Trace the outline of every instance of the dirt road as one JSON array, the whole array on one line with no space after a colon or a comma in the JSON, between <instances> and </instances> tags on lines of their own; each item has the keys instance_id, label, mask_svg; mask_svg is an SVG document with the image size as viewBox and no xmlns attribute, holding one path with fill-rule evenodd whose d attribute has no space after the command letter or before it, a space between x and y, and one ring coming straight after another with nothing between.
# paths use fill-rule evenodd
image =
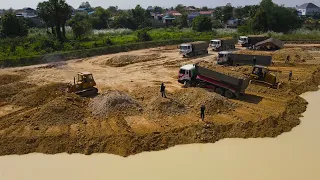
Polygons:
<instances>
[{"instance_id":1,"label":"dirt road","mask_svg":"<svg viewBox=\"0 0 320 180\"><path fill-rule=\"evenodd\" d=\"M274 58L277 63L272 67L282 72L278 75L283 84L282 88L278 90L250 84L245 95L239 99L227 99L205 89L195 88L184 89L177 81L178 72L181 65L198 62L205 66L225 73L242 74L250 71L250 67L224 67L215 65L216 52L209 51L209 55L189 59L182 57L177 51L174 46L135 51L55 63L24 67L3 69L0 72L0 86L3 90L0 94L0 154L22 154L32 152L57 153L61 152L80 153L106 152L126 156L144 151L164 149L177 144L201 142L213 142L226 137L273 137L290 130L300 122L298 118L305 109L306 103L296 95L318 87L320 74L317 59L320 55L318 51L300 51L290 63L285 65L282 58L293 51L282 50L274 53ZM80 71L92 71L101 95L92 99L83 98L64 93L65 83L73 82L73 77ZM206 104L206 122L202 122L199 117L199 108L201 104ZM161 98L159 90L162 82L167 86L169 99ZM289 71L293 71L293 81L289 83L287 79Z\"/></svg>"}]
</instances>

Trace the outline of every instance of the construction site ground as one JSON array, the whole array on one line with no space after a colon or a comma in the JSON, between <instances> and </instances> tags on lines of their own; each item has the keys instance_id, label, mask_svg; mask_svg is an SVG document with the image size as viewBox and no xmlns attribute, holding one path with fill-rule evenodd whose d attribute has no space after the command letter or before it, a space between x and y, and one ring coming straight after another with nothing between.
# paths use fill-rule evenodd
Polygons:
<instances>
[{"instance_id":1,"label":"construction site ground","mask_svg":"<svg viewBox=\"0 0 320 180\"><path fill-rule=\"evenodd\" d=\"M238 47L236 52L241 53L262 55L269 54L273 56L273 65L269 68L279 71L278 76L282 84L278 90L263 86L250 84L245 95L237 99L228 99L206 89L196 88L184 88L177 81L179 67L186 64L197 63L208 68L236 76L244 76L250 72L252 67L248 66L234 67L219 66L214 63L218 52L209 51L209 55L190 58L184 58L178 53L177 46L168 46L67 61L23 67L0 69L0 155L19 154L38 152L51 154L64 152L89 154L94 153L110 153L125 156L136 154L144 151L161 150L179 144L214 142L223 138L274 137L284 132L288 132L300 123L299 118L306 108L307 102L299 97L301 93L317 89L320 82L320 46L315 44L287 44L284 49L274 52L251 51ZM65 91L67 83L71 83L78 72L87 71L92 73L99 89L99 95L93 98L83 98ZM166 84L168 98L162 98L160 94L160 83ZM201 104L206 104L206 112L205 123L200 118L200 108ZM288 81L288 75L290 71L294 72L292 81ZM286 55L290 55L290 63L285 63Z\"/></svg>"}]
</instances>

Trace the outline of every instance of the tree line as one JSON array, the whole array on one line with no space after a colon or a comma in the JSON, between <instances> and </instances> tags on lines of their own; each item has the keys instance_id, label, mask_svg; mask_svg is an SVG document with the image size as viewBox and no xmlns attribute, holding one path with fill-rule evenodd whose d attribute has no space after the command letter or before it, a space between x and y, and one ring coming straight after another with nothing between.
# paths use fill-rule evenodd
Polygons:
<instances>
[{"instance_id":1,"label":"tree line","mask_svg":"<svg viewBox=\"0 0 320 180\"><path fill-rule=\"evenodd\" d=\"M151 17L150 12L158 13L163 13L167 10L175 10L183 14L175 19L170 25L180 28L192 28L193 30L201 32L206 31L212 31L213 28L222 28L227 21L233 18L241 19L242 25L237 29L241 32L246 33L254 33L272 31L285 33L298 28L302 26L303 22L295 9L289 8L275 4L270 0L262 0L260 4L241 7L234 7L229 3L225 6L212 9L205 7L197 9L204 11L213 10L213 17L201 15L195 17L191 22L188 18L188 13L181 4L166 10L160 7L156 6L150 11L147 10L138 5L133 9L126 11L119 10L118 7L112 6L106 9L99 7L94 8L87 2L82 3L78 8L85 8L89 11L95 11L90 15L87 13L77 13L73 16L73 8L64 0L49 0L38 3L37 10L38 16L43 22L47 30L47 33L55 37L62 42L67 40L65 26L71 26L75 38L80 38L89 33L93 29L126 28L136 30L148 28L152 28L155 19ZM28 33L28 23L22 18L16 17L12 11L8 11L1 19L1 27L0 31L2 37L26 36ZM142 33L143 38L146 34Z\"/></svg>"}]
</instances>

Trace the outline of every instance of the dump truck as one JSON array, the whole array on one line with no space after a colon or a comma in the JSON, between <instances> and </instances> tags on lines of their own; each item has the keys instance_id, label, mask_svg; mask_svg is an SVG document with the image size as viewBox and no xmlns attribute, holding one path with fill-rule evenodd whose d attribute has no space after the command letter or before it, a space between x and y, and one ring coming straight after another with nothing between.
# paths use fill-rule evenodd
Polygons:
<instances>
[{"instance_id":1,"label":"dump truck","mask_svg":"<svg viewBox=\"0 0 320 180\"><path fill-rule=\"evenodd\" d=\"M211 47L213 51L222 51L235 49L235 47L236 41L232 38L228 38L226 39L215 39L210 41L210 47Z\"/></svg>"},{"instance_id":2,"label":"dump truck","mask_svg":"<svg viewBox=\"0 0 320 180\"><path fill-rule=\"evenodd\" d=\"M272 56L251 55L243 54L235 54L231 52L227 51L223 51L218 53L217 62L217 64L222 65L234 66L251 65L257 65L270 66L272 63Z\"/></svg>"},{"instance_id":3,"label":"dump truck","mask_svg":"<svg viewBox=\"0 0 320 180\"><path fill-rule=\"evenodd\" d=\"M84 97L88 97L97 95L98 91L99 90L95 87L96 85L96 83L93 77L92 73L88 72L79 72L77 75L77 80L74 76L74 82L73 84L69 83L67 87L67 92L70 93L74 93L80 96Z\"/></svg>"},{"instance_id":4,"label":"dump truck","mask_svg":"<svg viewBox=\"0 0 320 180\"><path fill-rule=\"evenodd\" d=\"M243 47L250 47L254 46L259 42L263 41L269 38L269 37L261 35L252 35L250 36L240 36L238 41L238 45L239 44Z\"/></svg>"},{"instance_id":5,"label":"dump truck","mask_svg":"<svg viewBox=\"0 0 320 180\"><path fill-rule=\"evenodd\" d=\"M235 77L228 75L199 66L195 64L188 64L180 67L179 73L178 82L182 84L186 87L198 87L209 88L213 89L217 93L228 98L238 97L244 93L249 84L249 78L243 78L245 79Z\"/></svg>"},{"instance_id":6,"label":"dump truck","mask_svg":"<svg viewBox=\"0 0 320 180\"><path fill-rule=\"evenodd\" d=\"M284 44L284 42L282 42L282 41L275 38L269 38L269 39L259 42L256 44L255 45L255 49L260 50L264 50L268 51L269 50L278 50L282 48L283 48Z\"/></svg>"},{"instance_id":7,"label":"dump truck","mask_svg":"<svg viewBox=\"0 0 320 180\"><path fill-rule=\"evenodd\" d=\"M208 42L202 41L199 41L195 42L181 44L179 47L180 51L181 52L179 53L183 55L183 57L190 57L204 54L208 54L208 46L209 46Z\"/></svg>"},{"instance_id":8,"label":"dump truck","mask_svg":"<svg viewBox=\"0 0 320 180\"><path fill-rule=\"evenodd\" d=\"M253 84L261 85L270 87L276 89L280 88L281 82L279 82L276 74L282 72L280 71L271 70L267 67L259 65L255 65L252 70L251 74L249 75L250 79L250 83Z\"/></svg>"}]
</instances>

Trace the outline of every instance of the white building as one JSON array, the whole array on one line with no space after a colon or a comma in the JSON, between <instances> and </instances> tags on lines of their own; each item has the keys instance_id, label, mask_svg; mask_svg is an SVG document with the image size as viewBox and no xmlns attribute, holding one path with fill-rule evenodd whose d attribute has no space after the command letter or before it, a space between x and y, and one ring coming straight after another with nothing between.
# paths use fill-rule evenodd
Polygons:
<instances>
[{"instance_id":1,"label":"white building","mask_svg":"<svg viewBox=\"0 0 320 180\"><path fill-rule=\"evenodd\" d=\"M301 6L297 6L296 9L301 13L298 13L304 16L312 16L316 14L316 13L320 13L320 8L314 4L312 3L307 3L303 4Z\"/></svg>"}]
</instances>

